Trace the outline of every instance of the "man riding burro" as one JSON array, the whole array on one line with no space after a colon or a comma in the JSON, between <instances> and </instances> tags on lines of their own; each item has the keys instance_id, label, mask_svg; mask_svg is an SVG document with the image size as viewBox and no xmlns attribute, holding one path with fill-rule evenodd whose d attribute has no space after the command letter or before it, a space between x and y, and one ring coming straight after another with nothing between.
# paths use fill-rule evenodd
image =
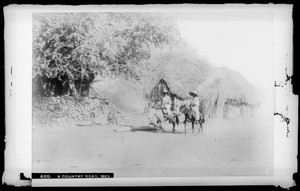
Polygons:
<instances>
[{"instance_id":1,"label":"man riding burro","mask_svg":"<svg viewBox=\"0 0 300 191\"><path fill-rule=\"evenodd\" d=\"M195 111L195 124L198 124L198 122L200 119L200 113L199 108L200 102L197 94L195 93L197 92L189 92L189 95L193 96L192 97L190 102L190 106L193 111L194 113Z\"/></svg>"},{"instance_id":2,"label":"man riding burro","mask_svg":"<svg viewBox=\"0 0 300 191\"><path fill-rule=\"evenodd\" d=\"M176 123L178 126L179 122L178 113L172 112L171 109L171 99L168 95L168 92L164 91L165 92L162 92L164 96L161 101L161 103L159 107L155 107L157 106L155 105L149 109L148 117L151 124L156 127L160 130L164 131L164 130L162 126L163 121L167 121L172 124L173 128L172 129L173 133L175 131L175 127Z\"/></svg>"},{"instance_id":3,"label":"man riding burro","mask_svg":"<svg viewBox=\"0 0 300 191\"><path fill-rule=\"evenodd\" d=\"M188 99L189 102L180 106L180 112L184 114L185 116L185 118L183 122L185 131L186 133L186 126L187 122L191 122L192 124L192 128L194 134L194 124L198 124L200 125L199 127L198 134L200 131L203 132L203 129L204 117L202 113L200 113L200 102L197 94L195 93L197 92L191 92L188 94L192 96L192 98Z\"/></svg>"},{"instance_id":4,"label":"man riding burro","mask_svg":"<svg viewBox=\"0 0 300 191\"><path fill-rule=\"evenodd\" d=\"M179 123L178 118L178 113L174 112L171 111L171 100L170 96L169 96L167 91L163 91L162 94L163 92L162 104L161 106L164 118L164 120L168 120L170 123L174 123L175 122Z\"/></svg>"}]
</instances>

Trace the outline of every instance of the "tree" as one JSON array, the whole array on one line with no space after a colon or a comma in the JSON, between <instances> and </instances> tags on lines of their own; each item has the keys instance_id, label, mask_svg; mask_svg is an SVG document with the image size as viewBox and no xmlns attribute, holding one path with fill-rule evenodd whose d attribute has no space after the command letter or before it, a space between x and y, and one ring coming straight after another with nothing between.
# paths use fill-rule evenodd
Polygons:
<instances>
[{"instance_id":1,"label":"tree","mask_svg":"<svg viewBox=\"0 0 300 191\"><path fill-rule=\"evenodd\" d=\"M114 75L118 75L121 73L125 74L127 77L139 80L142 74L142 71L146 70L146 66L150 57L153 47L171 46L179 40L179 35L175 24L171 19L160 14L140 13L108 13L108 19L109 23L106 25L110 26L110 40L107 40L103 47L99 48L102 50L100 54L103 59L107 58L110 62L110 70Z\"/></svg>"},{"instance_id":2,"label":"tree","mask_svg":"<svg viewBox=\"0 0 300 191\"><path fill-rule=\"evenodd\" d=\"M79 15L67 14L52 14L48 15L38 15L34 18L33 31L33 77L43 88L45 95L61 95L69 92L73 95L77 95L78 91L82 95L84 94L83 85L87 85L93 78L95 69L99 67L99 57L96 51L94 42L92 36L93 25L92 21L88 20L88 15L83 14Z\"/></svg>"},{"instance_id":3,"label":"tree","mask_svg":"<svg viewBox=\"0 0 300 191\"><path fill-rule=\"evenodd\" d=\"M178 40L178 32L173 22L169 19L160 14L157 15L145 13L72 13L62 14L35 14L33 21L33 78L39 94L46 95L62 95L68 93L72 95L87 95L89 85L97 74L104 76L106 75L115 76L123 74L130 78L137 80L141 79L142 71L145 69L151 54L151 47L159 47L163 45L170 45Z\"/></svg>"}]
</instances>

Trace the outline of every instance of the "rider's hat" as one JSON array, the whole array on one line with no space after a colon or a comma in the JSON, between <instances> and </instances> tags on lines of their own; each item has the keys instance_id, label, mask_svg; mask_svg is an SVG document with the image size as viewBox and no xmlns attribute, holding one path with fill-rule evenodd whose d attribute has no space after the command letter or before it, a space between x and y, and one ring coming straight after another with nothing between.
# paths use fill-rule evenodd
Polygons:
<instances>
[{"instance_id":1,"label":"rider's hat","mask_svg":"<svg viewBox=\"0 0 300 191\"><path fill-rule=\"evenodd\" d=\"M165 94L169 93L165 90L161 93Z\"/></svg>"},{"instance_id":2,"label":"rider's hat","mask_svg":"<svg viewBox=\"0 0 300 191\"><path fill-rule=\"evenodd\" d=\"M196 92L196 91L192 92L190 92L188 93L192 96L198 96Z\"/></svg>"}]
</instances>

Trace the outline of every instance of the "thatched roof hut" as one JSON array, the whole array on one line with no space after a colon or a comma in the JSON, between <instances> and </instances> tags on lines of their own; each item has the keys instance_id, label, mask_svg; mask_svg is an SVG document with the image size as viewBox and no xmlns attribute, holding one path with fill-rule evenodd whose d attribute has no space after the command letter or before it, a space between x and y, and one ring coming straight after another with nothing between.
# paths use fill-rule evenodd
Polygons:
<instances>
[{"instance_id":1,"label":"thatched roof hut","mask_svg":"<svg viewBox=\"0 0 300 191\"><path fill-rule=\"evenodd\" d=\"M203 83L197 88L198 95L200 96L200 100L202 100L203 108L205 114L207 118L222 117L226 117L229 104L237 108L242 109L246 106L251 106L259 103L258 95L257 91L252 84L251 84L239 73L235 71L230 70L224 67L220 68L211 76Z\"/></svg>"},{"instance_id":2,"label":"thatched roof hut","mask_svg":"<svg viewBox=\"0 0 300 191\"><path fill-rule=\"evenodd\" d=\"M185 47L178 47L170 51L170 49L166 49L162 51L161 49L157 49L158 53L153 54L149 62L151 66L143 76L143 83L145 87L145 93L153 97L150 92L157 91L159 84L164 84L170 89L170 93L174 95L179 98L183 99L189 96L189 92L194 90L211 75L215 68L205 61L199 59L196 51L184 46Z\"/></svg>"}]
</instances>

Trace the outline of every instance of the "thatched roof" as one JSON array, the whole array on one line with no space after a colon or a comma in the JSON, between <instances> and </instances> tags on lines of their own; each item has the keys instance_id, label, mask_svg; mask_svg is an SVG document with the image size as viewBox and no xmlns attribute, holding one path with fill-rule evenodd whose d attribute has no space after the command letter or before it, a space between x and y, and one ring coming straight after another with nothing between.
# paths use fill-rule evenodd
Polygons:
<instances>
[{"instance_id":1,"label":"thatched roof","mask_svg":"<svg viewBox=\"0 0 300 191\"><path fill-rule=\"evenodd\" d=\"M250 83L239 73L235 71L230 70L224 67L220 68L211 76L203 83L197 88L198 94L204 99L211 99L217 96L222 99L239 99L250 104L253 104L258 102L257 96L257 92L254 86Z\"/></svg>"},{"instance_id":2,"label":"thatched roof","mask_svg":"<svg viewBox=\"0 0 300 191\"><path fill-rule=\"evenodd\" d=\"M164 78L158 78L156 84L155 84L146 91L148 92L149 94L151 90L157 86L157 84L161 82L162 79L167 85L170 89L170 92L175 95L182 99L183 99L189 96L189 92L192 91L193 91L194 88L190 87L191 86L184 81L180 81L168 78L166 75Z\"/></svg>"}]
</instances>

